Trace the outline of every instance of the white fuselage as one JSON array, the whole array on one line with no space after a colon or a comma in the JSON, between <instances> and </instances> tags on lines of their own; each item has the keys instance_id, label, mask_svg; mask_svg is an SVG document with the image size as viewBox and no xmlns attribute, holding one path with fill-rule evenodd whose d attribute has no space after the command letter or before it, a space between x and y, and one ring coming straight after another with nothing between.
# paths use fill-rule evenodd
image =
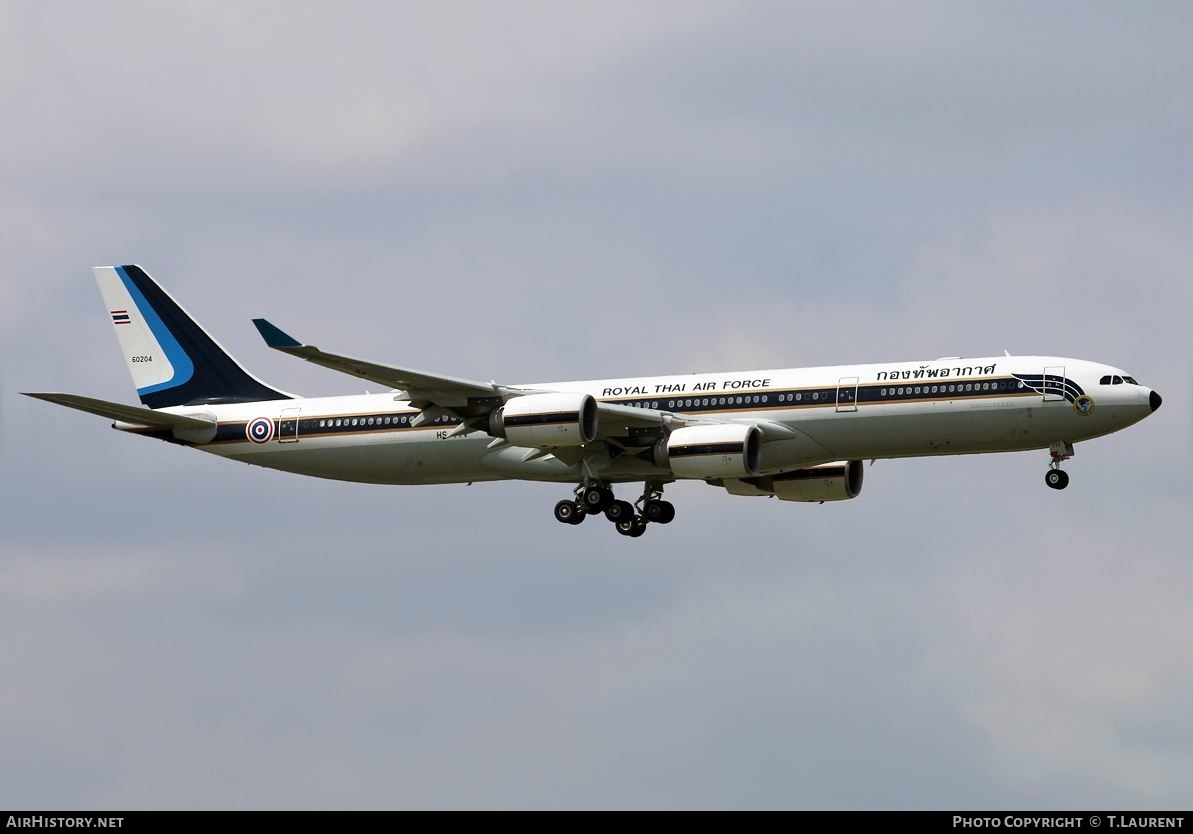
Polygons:
<instances>
[{"instance_id":1,"label":"white fuselage","mask_svg":"<svg viewBox=\"0 0 1193 834\"><path fill-rule=\"evenodd\" d=\"M539 384L526 388L589 393L598 400L686 415L779 426L789 433L763 444L762 473L775 473L833 461L1027 450L1084 440L1123 429L1151 413L1148 387L1131 384L1101 385L1098 380L1123 371L1093 362L1053 357L994 357L920 362L736 372ZM194 445L207 452L261 466L329 479L390 484L452 483L515 478L559 482L583 480L582 466L499 441L484 433L452 434L459 422L446 416L417 427L409 425L419 411L394 393L168 408L174 413L214 416L219 426L215 439ZM609 482L675 478L649 460L627 455L607 461L598 476ZM1093 408L1077 399L1092 398Z\"/></svg>"}]
</instances>

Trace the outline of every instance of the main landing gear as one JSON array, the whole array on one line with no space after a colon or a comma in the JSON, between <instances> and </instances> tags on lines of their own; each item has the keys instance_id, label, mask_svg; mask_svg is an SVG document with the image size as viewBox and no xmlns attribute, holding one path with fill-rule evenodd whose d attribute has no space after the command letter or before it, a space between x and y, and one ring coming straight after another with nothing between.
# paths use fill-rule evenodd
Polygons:
<instances>
[{"instance_id":1,"label":"main landing gear","mask_svg":"<svg viewBox=\"0 0 1193 834\"><path fill-rule=\"evenodd\" d=\"M575 489L575 499L559 501L555 506L554 513L556 520L562 523L574 525L582 523L587 516L602 514L613 523L620 534L636 538L644 534L648 523L669 524L675 517L674 505L662 499L663 484L651 481L646 483L643 495L633 504L627 501L616 499L609 486L597 483L582 484Z\"/></svg>"},{"instance_id":2,"label":"main landing gear","mask_svg":"<svg viewBox=\"0 0 1193 834\"><path fill-rule=\"evenodd\" d=\"M1069 483L1069 475L1060 468L1063 462L1074 456L1075 452L1072 444L1064 442L1051 443L1049 449L1051 458L1049 469L1045 474L1045 484L1052 489L1061 490L1065 489Z\"/></svg>"}]
</instances>

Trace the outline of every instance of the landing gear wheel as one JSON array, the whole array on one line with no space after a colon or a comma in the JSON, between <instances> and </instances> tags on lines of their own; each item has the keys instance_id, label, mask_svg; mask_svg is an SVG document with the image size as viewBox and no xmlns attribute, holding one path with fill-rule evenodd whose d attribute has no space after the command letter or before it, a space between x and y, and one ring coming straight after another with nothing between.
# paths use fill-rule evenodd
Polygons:
<instances>
[{"instance_id":1,"label":"landing gear wheel","mask_svg":"<svg viewBox=\"0 0 1193 834\"><path fill-rule=\"evenodd\" d=\"M609 505L605 511L605 515L608 520L616 524L628 519L634 518L634 509L633 505L626 501L618 500Z\"/></svg>"},{"instance_id":2,"label":"landing gear wheel","mask_svg":"<svg viewBox=\"0 0 1193 834\"><path fill-rule=\"evenodd\" d=\"M606 510L615 500L612 490L598 485L584 488L579 499L588 513L597 514Z\"/></svg>"},{"instance_id":3,"label":"landing gear wheel","mask_svg":"<svg viewBox=\"0 0 1193 834\"><path fill-rule=\"evenodd\" d=\"M568 500L561 500L554 506L554 515L557 521L567 524L574 525L579 524L584 520L585 514L576 502Z\"/></svg>"},{"instance_id":4,"label":"landing gear wheel","mask_svg":"<svg viewBox=\"0 0 1193 834\"><path fill-rule=\"evenodd\" d=\"M646 522L639 516L634 516L618 521L615 525L618 532L623 535L636 538L642 536L646 529Z\"/></svg>"},{"instance_id":5,"label":"landing gear wheel","mask_svg":"<svg viewBox=\"0 0 1193 834\"><path fill-rule=\"evenodd\" d=\"M1061 490L1067 487L1069 483L1069 476L1065 471L1058 469L1051 469L1046 473L1045 480L1047 486L1054 489Z\"/></svg>"},{"instance_id":6,"label":"landing gear wheel","mask_svg":"<svg viewBox=\"0 0 1193 834\"><path fill-rule=\"evenodd\" d=\"M675 509L673 504L667 501L661 500L648 500L643 507L643 518L650 522L665 524L669 523L675 518Z\"/></svg>"}]
</instances>

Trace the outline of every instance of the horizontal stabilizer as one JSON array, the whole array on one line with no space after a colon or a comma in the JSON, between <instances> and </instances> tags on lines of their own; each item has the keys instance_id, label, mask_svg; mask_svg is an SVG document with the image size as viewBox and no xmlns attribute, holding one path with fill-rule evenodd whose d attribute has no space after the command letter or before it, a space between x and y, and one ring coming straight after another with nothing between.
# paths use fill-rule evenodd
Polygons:
<instances>
[{"instance_id":1,"label":"horizontal stabilizer","mask_svg":"<svg viewBox=\"0 0 1193 834\"><path fill-rule=\"evenodd\" d=\"M125 423L153 428L170 429L204 430L213 428L215 424L214 420L185 416L76 395L61 393L32 393L22 392L27 396L72 408Z\"/></svg>"}]
</instances>

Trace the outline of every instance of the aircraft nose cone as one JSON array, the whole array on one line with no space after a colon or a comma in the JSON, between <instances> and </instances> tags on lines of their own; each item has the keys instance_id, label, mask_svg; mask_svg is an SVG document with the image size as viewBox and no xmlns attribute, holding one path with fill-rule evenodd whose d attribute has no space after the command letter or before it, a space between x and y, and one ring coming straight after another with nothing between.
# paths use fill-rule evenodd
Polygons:
<instances>
[{"instance_id":1,"label":"aircraft nose cone","mask_svg":"<svg viewBox=\"0 0 1193 834\"><path fill-rule=\"evenodd\" d=\"M1154 412L1162 405L1162 398L1155 390L1151 391L1149 399L1152 412Z\"/></svg>"}]
</instances>

